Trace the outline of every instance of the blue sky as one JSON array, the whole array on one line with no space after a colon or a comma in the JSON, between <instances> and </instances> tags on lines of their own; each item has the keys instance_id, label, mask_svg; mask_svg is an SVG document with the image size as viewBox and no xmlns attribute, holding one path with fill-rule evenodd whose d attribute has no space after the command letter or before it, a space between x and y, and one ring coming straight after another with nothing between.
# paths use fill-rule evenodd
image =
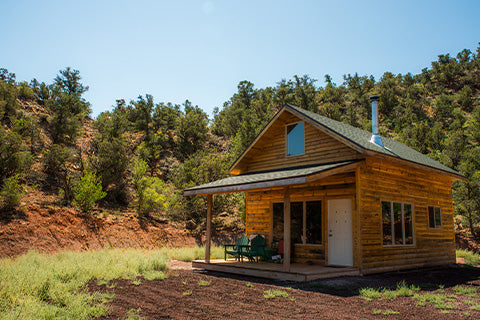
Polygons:
<instances>
[{"instance_id":1,"label":"blue sky","mask_svg":"<svg viewBox=\"0 0 480 320\"><path fill-rule=\"evenodd\" d=\"M236 92L238 83L243 80L250 80L257 87L275 86L278 81L306 74L318 80L317 85L324 86L324 74L330 74L337 85L342 83L344 74L372 75L378 80L385 71L396 73L419 73L441 54L448 53L453 55L466 48L475 52L480 40L480 1L292 1L222 1L218 0L200 1L47 1L2 0L0 4L0 66L16 73L17 81L36 79L51 83L59 70L69 66L80 71L84 83L91 88L84 96L92 104L93 116L112 108L116 99L124 98L128 101L146 93L152 94L157 101L180 103L187 99L211 114L214 107L220 107Z\"/></svg>"}]
</instances>

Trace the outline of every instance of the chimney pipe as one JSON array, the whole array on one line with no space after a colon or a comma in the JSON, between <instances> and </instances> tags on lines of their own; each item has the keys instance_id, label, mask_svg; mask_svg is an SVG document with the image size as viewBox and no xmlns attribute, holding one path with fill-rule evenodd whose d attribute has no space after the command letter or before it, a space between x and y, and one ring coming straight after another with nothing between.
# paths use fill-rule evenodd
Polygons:
<instances>
[{"instance_id":1,"label":"chimney pipe","mask_svg":"<svg viewBox=\"0 0 480 320\"><path fill-rule=\"evenodd\" d=\"M378 130L378 102L379 98L376 94L370 97L370 98L372 109L372 136L370 140L370 142L375 144L381 147L384 147L380 136Z\"/></svg>"}]
</instances>

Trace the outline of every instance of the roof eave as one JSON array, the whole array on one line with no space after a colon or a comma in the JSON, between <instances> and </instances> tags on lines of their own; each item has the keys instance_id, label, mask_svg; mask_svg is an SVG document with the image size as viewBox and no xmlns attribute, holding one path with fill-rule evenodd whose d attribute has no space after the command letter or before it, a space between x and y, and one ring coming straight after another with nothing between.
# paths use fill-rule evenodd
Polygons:
<instances>
[{"instance_id":1,"label":"roof eave","mask_svg":"<svg viewBox=\"0 0 480 320\"><path fill-rule=\"evenodd\" d=\"M308 174L285 178L276 179L272 179L264 181L243 183L224 186L215 186L184 190L184 196L202 195L240 192L259 189L282 187L293 185L296 185L308 183L334 175L339 173L351 171L355 169L365 162L361 160L359 161L347 161L346 163L321 171Z\"/></svg>"},{"instance_id":2,"label":"roof eave","mask_svg":"<svg viewBox=\"0 0 480 320\"><path fill-rule=\"evenodd\" d=\"M234 185L214 187L210 187L199 189L187 190L183 191L185 196L201 195L228 193L241 192L249 190L261 189L268 188L281 187L289 185L293 185L302 184L307 182L306 176L302 176L300 177L288 178L273 180L251 183L246 183Z\"/></svg>"}]
</instances>

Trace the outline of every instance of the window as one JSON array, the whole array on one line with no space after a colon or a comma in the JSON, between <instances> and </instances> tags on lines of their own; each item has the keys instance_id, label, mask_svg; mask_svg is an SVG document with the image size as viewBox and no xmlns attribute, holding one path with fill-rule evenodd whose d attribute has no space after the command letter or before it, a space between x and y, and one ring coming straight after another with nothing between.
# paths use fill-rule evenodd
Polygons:
<instances>
[{"instance_id":1,"label":"window","mask_svg":"<svg viewBox=\"0 0 480 320\"><path fill-rule=\"evenodd\" d=\"M439 207L430 206L428 207L429 219L429 227L432 228L441 228L441 211Z\"/></svg>"},{"instance_id":2,"label":"window","mask_svg":"<svg viewBox=\"0 0 480 320\"><path fill-rule=\"evenodd\" d=\"M413 212L411 204L386 201L382 201L382 218L383 240L383 246L398 245L409 245L413 244Z\"/></svg>"},{"instance_id":3,"label":"window","mask_svg":"<svg viewBox=\"0 0 480 320\"><path fill-rule=\"evenodd\" d=\"M300 122L295 124L287 125L286 129L287 139L287 156L291 156L304 154L304 123Z\"/></svg>"},{"instance_id":4,"label":"window","mask_svg":"<svg viewBox=\"0 0 480 320\"><path fill-rule=\"evenodd\" d=\"M291 239L293 243L316 244L322 244L322 203L321 199L316 201L311 201L291 202L290 206L291 226ZM272 241L278 241L284 239L284 223L283 219L284 207L284 203L273 203L273 228Z\"/></svg>"},{"instance_id":5,"label":"window","mask_svg":"<svg viewBox=\"0 0 480 320\"><path fill-rule=\"evenodd\" d=\"M306 201L306 242L310 244L322 244L322 201Z\"/></svg>"},{"instance_id":6,"label":"window","mask_svg":"<svg viewBox=\"0 0 480 320\"><path fill-rule=\"evenodd\" d=\"M302 243L303 229L303 202L291 202L290 207L291 229L291 239L292 243Z\"/></svg>"},{"instance_id":7,"label":"window","mask_svg":"<svg viewBox=\"0 0 480 320\"><path fill-rule=\"evenodd\" d=\"M273 211L272 215L273 223L272 237L272 241L277 242L283 239L284 237L284 212L283 207L284 209L283 203L273 203Z\"/></svg>"}]
</instances>

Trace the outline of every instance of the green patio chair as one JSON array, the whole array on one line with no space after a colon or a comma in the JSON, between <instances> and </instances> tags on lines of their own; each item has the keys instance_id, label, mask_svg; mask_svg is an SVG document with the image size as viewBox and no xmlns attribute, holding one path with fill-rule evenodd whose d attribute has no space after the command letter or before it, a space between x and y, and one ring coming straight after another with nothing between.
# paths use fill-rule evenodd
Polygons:
<instances>
[{"instance_id":1,"label":"green patio chair","mask_svg":"<svg viewBox=\"0 0 480 320\"><path fill-rule=\"evenodd\" d=\"M247 246L248 248L249 241L248 237L245 235L238 239L237 240L235 244L228 244L224 245L224 260L227 260L227 255L229 255L233 256L238 260L240 260L241 252L246 250Z\"/></svg>"},{"instance_id":2,"label":"green patio chair","mask_svg":"<svg viewBox=\"0 0 480 320\"><path fill-rule=\"evenodd\" d=\"M264 258L265 254L265 240L263 236L259 235L255 236L250 242L250 246L245 246L246 250L241 252L240 254L241 258L242 263L243 261L243 257L247 257L250 261L254 261L258 262L260 258Z\"/></svg>"}]
</instances>

